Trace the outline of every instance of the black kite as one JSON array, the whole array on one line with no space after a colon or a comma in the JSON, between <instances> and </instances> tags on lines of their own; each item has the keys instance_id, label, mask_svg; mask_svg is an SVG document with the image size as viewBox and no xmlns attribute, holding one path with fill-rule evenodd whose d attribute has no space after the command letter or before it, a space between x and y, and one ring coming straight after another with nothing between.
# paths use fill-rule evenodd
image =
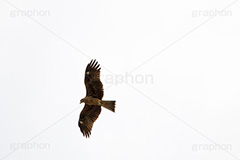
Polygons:
<instances>
[{"instance_id":1,"label":"black kite","mask_svg":"<svg viewBox=\"0 0 240 160\"><path fill-rule=\"evenodd\" d=\"M85 103L85 105L83 109L80 114L78 125L79 126L81 131L86 138L87 138L91 135L91 131L93 126L93 124L96 120L101 112L101 106L102 106L114 112L115 112L115 101L103 101L102 98L104 93L103 90L103 86L100 80L100 66L96 60L91 60L91 61L87 66L85 72L85 78L84 82L86 87L86 97L82 99L81 99L80 103Z\"/></svg>"}]
</instances>

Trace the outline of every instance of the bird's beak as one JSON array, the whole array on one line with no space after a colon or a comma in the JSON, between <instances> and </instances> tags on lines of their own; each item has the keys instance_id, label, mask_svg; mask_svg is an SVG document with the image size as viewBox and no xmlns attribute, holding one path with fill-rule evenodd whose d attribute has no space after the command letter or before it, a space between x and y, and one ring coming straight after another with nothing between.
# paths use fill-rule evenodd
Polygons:
<instances>
[{"instance_id":1,"label":"bird's beak","mask_svg":"<svg viewBox=\"0 0 240 160\"><path fill-rule=\"evenodd\" d=\"M81 104L83 102L81 98L80 103Z\"/></svg>"}]
</instances>

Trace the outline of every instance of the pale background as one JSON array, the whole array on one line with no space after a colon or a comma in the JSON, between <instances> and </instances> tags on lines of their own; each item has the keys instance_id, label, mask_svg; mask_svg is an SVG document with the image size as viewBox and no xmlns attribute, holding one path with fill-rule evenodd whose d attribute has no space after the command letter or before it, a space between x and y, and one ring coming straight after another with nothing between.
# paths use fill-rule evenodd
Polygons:
<instances>
[{"instance_id":1,"label":"pale background","mask_svg":"<svg viewBox=\"0 0 240 160\"><path fill-rule=\"evenodd\" d=\"M240 98L240 50L239 46L240 38L240 2L229 0L185 0L181 1L177 0L170 1L164 0L123 0L119 1L103 0L70 0L66 1L52 0L21 0L0 0L0 127L0 160L22 160L55 159L86 160L90 159L107 160L137 159L164 160L199 160L208 159L229 160L240 159L240 131L239 126ZM104 109L94 125L91 138L87 139L82 136L77 125L79 114L83 106L79 104L80 99L85 96L84 75L85 68L92 58L96 58L102 66L102 80L105 90L104 100L116 100L116 114ZM150 75L150 80L140 79ZM126 74L131 77L126 80Z\"/></svg>"}]
</instances>

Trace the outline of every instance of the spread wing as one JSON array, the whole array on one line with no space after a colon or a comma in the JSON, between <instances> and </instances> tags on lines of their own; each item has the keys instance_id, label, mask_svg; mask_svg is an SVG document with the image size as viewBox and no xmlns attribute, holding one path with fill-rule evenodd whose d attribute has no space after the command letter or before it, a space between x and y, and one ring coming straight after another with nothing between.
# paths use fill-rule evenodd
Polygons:
<instances>
[{"instance_id":1,"label":"spread wing","mask_svg":"<svg viewBox=\"0 0 240 160\"><path fill-rule=\"evenodd\" d=\"M100 80L100 66L96 60L91 60L91 62L87 65L85 73L85 80L84 80L86 88L87 96L90 96L95 98L102 99L103 95L103 86Z\"/></svg>"},{"instance_id":2,"label":"spread wing","mask_svg":"<svg viewBox=\"0 0 240 160\"><path fill-rule=\"evenodd\" d=\"M81 131L86 138L87 138L91 135L91 131L93 126L93 124L96 120L101 112L101 107L99 106L92 106L85 104L84 108L83 109L80 114L78 125L79 126Z\"/></svg>"}]
</instances>

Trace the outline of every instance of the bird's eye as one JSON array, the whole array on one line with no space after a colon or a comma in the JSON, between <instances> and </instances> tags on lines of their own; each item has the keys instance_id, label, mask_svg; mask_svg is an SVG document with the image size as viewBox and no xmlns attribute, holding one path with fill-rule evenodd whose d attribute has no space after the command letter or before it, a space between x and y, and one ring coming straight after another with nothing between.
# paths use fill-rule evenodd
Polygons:
<instances>
[{"instance_id":1,"label":"bird's eye","mask_svg":"<svg viewBox=\"0 0 240 160\"><path fill-rule=\"evenodd\" d=\"M88 75L91 73L87 72L85 73Z\"/></svg>"}]
</instances>

